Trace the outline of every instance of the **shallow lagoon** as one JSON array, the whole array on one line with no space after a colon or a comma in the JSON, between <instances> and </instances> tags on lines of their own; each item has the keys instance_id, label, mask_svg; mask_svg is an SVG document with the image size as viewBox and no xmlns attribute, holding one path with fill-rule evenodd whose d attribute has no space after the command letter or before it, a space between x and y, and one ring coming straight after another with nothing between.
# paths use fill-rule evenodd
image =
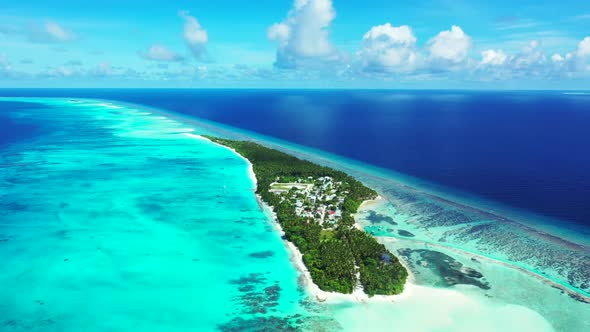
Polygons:
<instances>
[{"instance_id":1,"label":"shallow lagoon","mask_svg":"<svg viewBox=\"0 0 590 332\"><path fill-rule=\"evenodd\" d=\"M23 111L13 116L44 123L44 135L11 145L0 152L0 220L0 256L3 262L0 268L0 322L1 330L75 331L136 330L150 331L231 329L237 323L254 319L280 322L296 314L310 315L302 303L304 296L297 287L297 273L291 265L282 242L260 210L253 194L253 184L247 174L247 163L230 151L203 140L194 140L183 135L187 130L181 123L138 111L90 102L73 103L62 100L42 100L45 107L31 112Z\"/></svg>"},{"instance_id":2,"label":"shallow lagoon","mask_svg":"<svg viewBox=\"0 0 590 332\"><path fill-rule=\"evenodd\" d=\"M418 284L404 298L392 303L354 303L320 304L310 301L297 285L297 275L281 240L257 205L245 162L228 150L183 134L195 131L231 136L224 130L154 113L140 106L114 104L99 101L56 99L27 100L45 105L32 111L21 110L14 117L33 120L48 125L43 136L22 141L0 151L2 168L2 212L0 254L6 262L0 274L4 287L0 323L15 330L76 330L93 326L96 330L113 329L176 330L205 329L243 330L249 327L278 326L316 330L389 330L395 327L413 331L522 330L549 331L553 328L565 331L583 330L589 327L588 307L536 278L492 261L473 261L469 252L427 244L449 230L433 225L427 230L421 220L412 219L412 209L385 188L376 186L397 205L372 206L361 213L359 221L368 227L390 228L395 232L378 237L391 249L431 250L442 254L431 255L430 261L448 257L483 274L490 289L462 283L441 283L442 272L449 268L425 268L408 258ZM360 167L350 171L372 185L371 175ZM324 157L305 152L305 156L323 162ZM370 220L370 210L385 217Z\"/></svg>"}]
</instances>

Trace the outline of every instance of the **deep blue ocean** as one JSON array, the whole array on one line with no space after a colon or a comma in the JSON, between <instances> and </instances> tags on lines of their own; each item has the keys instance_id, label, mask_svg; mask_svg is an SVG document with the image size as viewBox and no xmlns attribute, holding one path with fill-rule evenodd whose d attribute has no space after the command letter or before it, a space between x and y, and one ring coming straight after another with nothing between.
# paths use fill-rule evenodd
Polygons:
<instances>
[{"instance_id":1,"label":"deep blue ocean","mask_svg":"<svg viewBox=\"0 0 590 332\"><path fill-rule=\"evenodd\" d=\"M517 208L590 227L590 94L569 94L562 92L489 92L441 91L295 90L6 90L0 90L0 96L72 97L101 98L148 105L229 125L333 153L405 174ZM20 106L14 103L0 104L0 145L28 137L40 129L32 125L3 115L3 108Z\"/></svg>"}]
</instances>

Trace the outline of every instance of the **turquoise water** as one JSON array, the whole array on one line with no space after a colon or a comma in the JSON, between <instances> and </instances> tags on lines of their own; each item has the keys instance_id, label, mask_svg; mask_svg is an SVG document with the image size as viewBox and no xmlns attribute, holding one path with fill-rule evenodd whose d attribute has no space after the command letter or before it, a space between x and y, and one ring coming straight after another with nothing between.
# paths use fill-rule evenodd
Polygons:
<instances>
[{"instance_id":1,"label":"turquoise water","mask_svg":"<svg viewBox=\"0 0 590 332\"><path fill-rule=\"evenodd\" d=\"M188 137L188 133L206 133L232 137L251 138L247 133L155 112L141 106L88 100L13 98L0 100L33 103L10 114L15 120L39 124L37 135L0 148L0 257L4 263L0 269L0 330L75 331L114 331L135 330L174 331L191 330L256 331L260 330L357 331L541 331L581 331L590 328L590 307L547 283L547 279L562 282L568 290L581 283L563 276L584 276L583 252L554 241L532 244L529 253L543 245L549 264L535 256L526 261L517 257L528 253L519 247L502 248L502 244L532 238L529 231L514 235L512 223L499 223L497 227L477 227L491 223L472 219L458 224L442 212L435 220L424 206L447 203L422 197L420 193L360 166L323 154L255 137L264 143L347 171L380 190L391 203L364 208L358 220L409 265L417 285L398 300L366 303L316 303L299 286L299 276L278 233L256 202L246 162L231 151L204 140ZM480 228L480 240L472 244L472 238L458 233ZM480 278L468 277L466 267L482 274ZM490 237L508 231L511 238ZM543 279L531 272L548 274ZM571 264L554 265L569 259Z\"/></svg>"},{"instance_id":2,"label":"turquoise water","mask_svg":"<svg viewBox=\"0 0 590 332\"><path fill-rule=\"evenodd\" d=\"M57 100L27 100L42 103L44 107L12 115L22 120L29 119L45 125L44 135L0 149L0 264L0 330L67 331L107 331L130 330L140 331L227 330L253 323L259 326L296 323L297 315L310 316L304 293L298 289L297 273L280 238L260 209L253 194L253 183L247 175L247 163L230 151L206 141L184 136L191 130L179 122L125 107L121 108L90 101L73 102Z\"/></svg>"},{"instance_id":3,"label":"turquoise water","mask_svg":"<svg viewBox=\"0 0 590 332\"><path fill-rule=\"evenodd\" d=\"M490 305L518 306L517 311L527 308L542 316L557 331L585 331L590 329L590 305L572 298L566 291L555 287L562 285L542 275L542 271L535 271L541 275L533 273L517 262L500 261L496 258L491 259L485 255L471 253L451 244L443 245L429 240L432 236L429 231L413 225L411 217L401 214L389 201L374 205L359 214L357 221L368 231L376 235L378 240L391 250L399 255L410 265L416 284L439 288L460 289L463 294L480 300L479 302L491 301ZM539 331L539 328L528 328L521 327L522 331ZM514 321L526 324L526 320L521 317ZM515 311L502 311L506 314Z\"/></svg>"}]
</instances>

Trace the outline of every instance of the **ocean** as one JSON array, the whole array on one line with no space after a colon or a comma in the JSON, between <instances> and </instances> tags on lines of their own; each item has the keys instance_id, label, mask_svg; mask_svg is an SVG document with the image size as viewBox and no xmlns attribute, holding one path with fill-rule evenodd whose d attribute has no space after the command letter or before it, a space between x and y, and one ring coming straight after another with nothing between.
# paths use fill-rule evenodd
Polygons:
<instances>
[{"instance_id":1,"label":"ocean","mask_svg":"<svg viewBox=\"0 0 590 332\"><path fill-rule=\"evenodd\" d=\"M590 329L590 315L588 310L590 250L582 244L589 240L583 217L588 198L587 155L583 153L589 136L583 131L590 97L560 93L512 92L162 90L1 90L0 99L0 258L5 262L0 269L0 326L15 330L74 331L90 326L95 330L209 330L238 331L259 328L320 331L386 331L395 328L417 331L529 331L574 331ZM188 135L194 132L249 139L349 172L380 192L387 201L361 210L357 222L402 259L411 270L413 287L399 301L362 303L319 303L307 295L289 255L267 212L259 209L245 162L228 150ZM529 191L547 190L524 199L523 182L509 184L502 174L521 174L534 182ZM535 195L556 199L530 209ZM582 194L569 202L556 196ZM549 234L529 225L551 226ZM536 107L546 107L548 114L536 115ZM549 174L558 168L563 174Z\"/></svg>"},{"instance_id":2,"label":"ocean","mask_svg":"<svg viewBox=\"0 0 590 332\"><path fill-rule=\"evenodd\" d=\"M288 326L296 319L303 319L311 315L285 247L267 216L261 211L253 194L254 184L247 175L247 163L232 152L208 141L185 136L193 130L178 122L137 110L94 102L46 101L32 99L32 103L0 101L3 125L14 129L9 136L5 129L0 150L0 285L0 331L32 330L37 331L176 331L213 330L231 331L249 324L271 328L273 323Z\"/></svg>"},{"instance_id":3,"label":"ocean","mask_svg":"<svg viewBox=\"0 0 590 332\"><path fill-rule=\"evenodd\" d=\"M389 91L254 90L0 90L2 96L54 96L99 98L137 103L213 121L328 152L421 179L434 185L472 195L511 207L583 226L590 227L590 152L590 94L571 94L560 92Z\"/></svg>"}]
</instances>

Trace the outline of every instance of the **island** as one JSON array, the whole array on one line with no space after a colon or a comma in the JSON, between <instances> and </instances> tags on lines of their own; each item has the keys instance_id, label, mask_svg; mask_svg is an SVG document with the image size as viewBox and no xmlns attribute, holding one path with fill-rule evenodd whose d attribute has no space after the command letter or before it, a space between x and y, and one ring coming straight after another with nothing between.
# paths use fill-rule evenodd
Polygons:
<instances>
[{"instance_id":1,"label":"island","mask_svg":"<svg viewBox=\"0 0 590 332\"><path fill-rule=\"evenodd\" d=\"M252 163L257 182L256 193L262 201L272 208L287 240L292 242L303 255L303 261L314 283L323 291L350 294L356 289L360 289L369 296L400 294L403 290L408 273L397 257L390 252L371 235L355 227L354 215L364 201L377 198L377 193L346 173L301 159L274 149L268 148L250 141L241 141L205 136L209 140L232 149Z\"/></svg>"}]
</instances>

